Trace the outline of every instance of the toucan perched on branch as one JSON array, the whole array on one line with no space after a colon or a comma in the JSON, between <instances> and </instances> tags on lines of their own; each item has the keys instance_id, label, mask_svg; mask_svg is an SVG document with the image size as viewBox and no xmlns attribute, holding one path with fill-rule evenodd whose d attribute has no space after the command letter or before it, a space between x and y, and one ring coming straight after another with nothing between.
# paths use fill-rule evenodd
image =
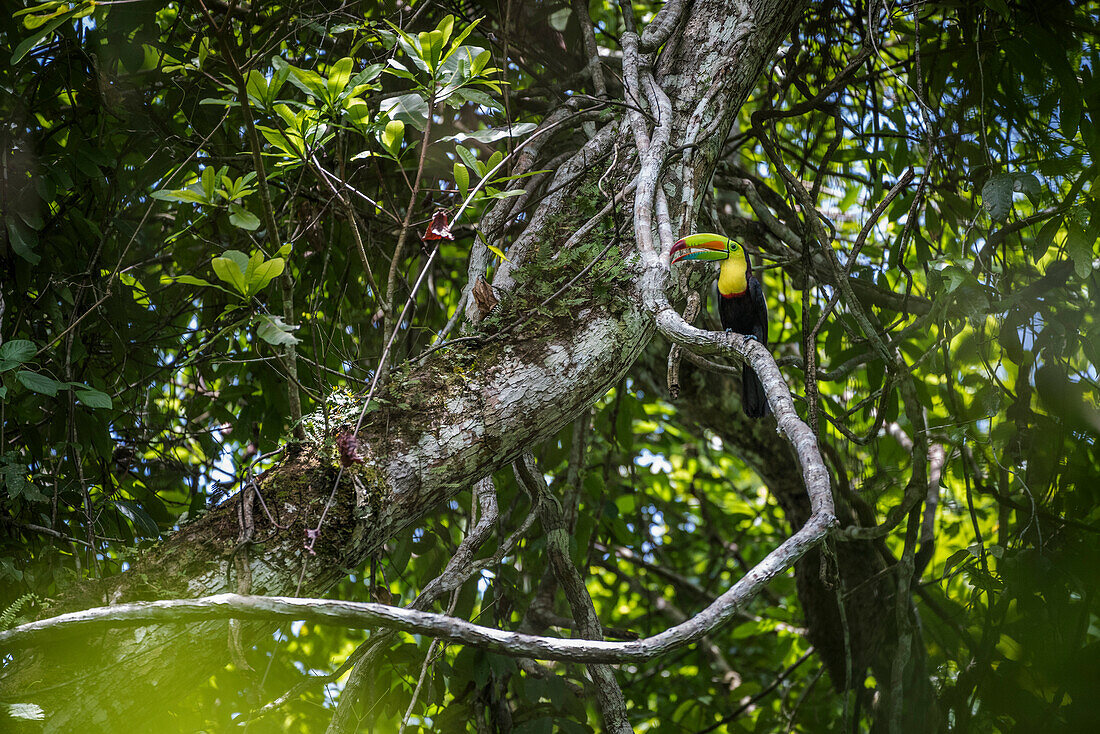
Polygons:
<instances>
[{"instance_id":1,"label":"toucan perched on branch","mask_svg":"<svg viewBox=\"0 0 1100 734\"><path fill-rule=\"evenodd\" d=\"M719 299L718 309L722 325L725 329L759 341L766 347L768 343L768 328L766 302L760 281L753 275L747 254L742 246L722 235L698 232L676 242L671 251L674 263L684 260L722 260L718 282ZM744 364L742 374L742 399L744 412L748 417L759 418L766 414L768 405L763 385L749 365Z\"/></svg>"}]
</instances>

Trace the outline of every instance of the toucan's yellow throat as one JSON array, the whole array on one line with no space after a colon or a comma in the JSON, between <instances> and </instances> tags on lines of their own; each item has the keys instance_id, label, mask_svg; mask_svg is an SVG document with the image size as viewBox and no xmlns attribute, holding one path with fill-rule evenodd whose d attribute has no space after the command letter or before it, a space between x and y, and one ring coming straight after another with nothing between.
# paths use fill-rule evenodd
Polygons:
<instances>
[{"instance_id":1,"label":"toucan's yellow throat","mask_svg":"<svg viewBox=\"0 0 1100 734\"><path fill-rule=\"evenodd\" d=\"M728 297L738 296L746 292L749 269L747 258L744 249L737 243L721 235L709 233L697 233L681 239L672 248L670 254L674 263L684 260L711 260L722 261L718 282L719 294Z\"/></svg>"},{"instance_id":2,"label":"toucan's yellow throat","mask_svg":"<svg viewBox=\"0 0 1100 734\"><path fill-rule=\"evenodd\" d=\"M730 257L722 262L718 282L719 293L723 296L730 297L744 294L747 289L747 263L743 249L738 247L736 254L731 253Z\"/></svg>"}]
</instances>

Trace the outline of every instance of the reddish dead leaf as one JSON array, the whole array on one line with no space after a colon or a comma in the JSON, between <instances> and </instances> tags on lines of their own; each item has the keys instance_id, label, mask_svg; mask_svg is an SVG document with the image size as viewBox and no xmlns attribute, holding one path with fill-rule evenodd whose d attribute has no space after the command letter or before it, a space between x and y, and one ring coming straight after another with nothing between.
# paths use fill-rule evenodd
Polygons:
<instances>
[{"instance_id":1,"label":"reddish dead leaf","mask_svg":"<svg viewBox=\"0 0 1100 734\"><path fill-rule=\"evenodd\" d=\"M439 210L435 212L426 232L421 237L423 241L438 240L455 240L450 228L446 210Z\"/></svg>"},{"instance_id":2,"label":"reddish dead leaf","mask_svg":"<svg viewBox=\"0 0 1100 734\"><path fill-rule=\"evenodd\" d=\"M359 452L358 445L358 440L353 430L349 429L343 430L336 435L336 442L340 456L341 465L346 468L352 464L360 464L364 463L363 459Z\"/></svg>"}]
</instances>

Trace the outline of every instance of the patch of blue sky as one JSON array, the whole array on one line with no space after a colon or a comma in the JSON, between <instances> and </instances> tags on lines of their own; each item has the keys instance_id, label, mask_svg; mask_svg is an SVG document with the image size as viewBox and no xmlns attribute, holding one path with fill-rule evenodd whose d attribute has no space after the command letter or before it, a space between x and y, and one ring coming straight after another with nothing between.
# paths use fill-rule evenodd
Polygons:
<instances>
[{"instance_id":1,"label":"patch of blue sky","mask_svg":"<svg viewBox=\"0 0 1100 734\"><path fill-rule=\"evenodd\" d=\"M647 449L642 449L639 455L635 457L634 461L637 466L644 467L648 467L651 473L656 474L658 473L669 474L673 469L672 465L664 455L659 453L654 453Z\"/></svg>"}]
</instances>

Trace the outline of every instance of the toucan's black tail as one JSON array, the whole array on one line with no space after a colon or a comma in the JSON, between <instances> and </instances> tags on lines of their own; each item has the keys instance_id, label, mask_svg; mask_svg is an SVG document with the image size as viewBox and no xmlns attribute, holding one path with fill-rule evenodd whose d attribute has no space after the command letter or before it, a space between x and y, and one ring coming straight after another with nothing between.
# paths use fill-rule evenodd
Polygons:
<instances>
[{"instance_id":1,"label":"toucan's black tail","mask_svg":"<svg viewBox=\"0 0 1100 734\"><path fill-rule=\"evenodd\" d=\"M748 417L761 418L768 412L768 405L766 395L762 383L754 371L746 365L742 371L742 388L743 410Z\"/></svg>"}]
</instances>

